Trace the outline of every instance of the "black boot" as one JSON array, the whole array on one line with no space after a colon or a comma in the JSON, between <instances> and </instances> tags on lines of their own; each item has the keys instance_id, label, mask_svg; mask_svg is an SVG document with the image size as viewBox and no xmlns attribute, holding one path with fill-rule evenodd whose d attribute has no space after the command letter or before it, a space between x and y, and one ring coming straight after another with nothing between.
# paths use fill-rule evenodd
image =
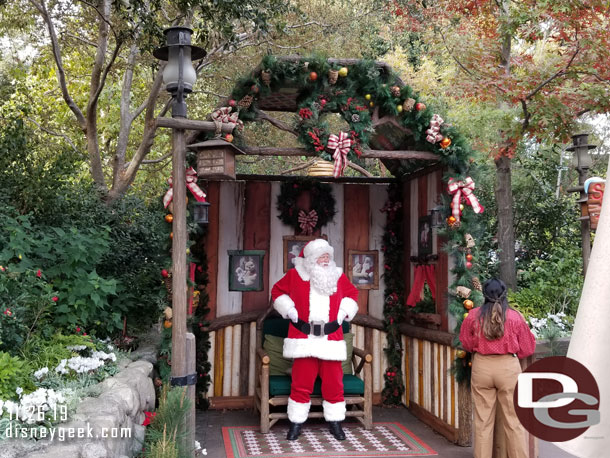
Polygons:
<instances>
[{"instance_id":1,"label":"black boot","mask_svg":"<svg viewBox=\"0 0 610 458\"><path fill-rule=\"evenodd\" d=\"M329 429L332 435L338 440L345 440L346 438L345 434L341 426L341 422L336 421L332 421L330 422L329 423Z\"/></svg>"},{"instance_id":2,"label":"black boot","mask_svg":"<svg viewBox=\"0 0 610 458\"><path fill-rule=\"evenodd\" d=\"M299 436L301 432L301 429L302 423L296 423L290 422L290 426L286 437L287 440L296 440Z\"/></svg>"}]
</instances>

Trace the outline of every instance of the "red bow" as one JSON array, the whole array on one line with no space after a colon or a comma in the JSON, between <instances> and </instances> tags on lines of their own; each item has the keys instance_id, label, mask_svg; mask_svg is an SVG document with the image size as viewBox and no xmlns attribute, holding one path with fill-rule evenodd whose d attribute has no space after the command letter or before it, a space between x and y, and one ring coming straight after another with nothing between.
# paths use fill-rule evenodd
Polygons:
<instances>
[{"instance_id":1,"label":"red bow","mask_svg":"<svg viewBox=\"0 0 610 458\"><path fill-rule=\"evenodd\" d=\"M333 154L334 164L333 176L336 178L341 176L347 164L347 156L353 141L349 138L349 134L344 132L340 132L339 136L332 134L329 137L327 146L331 151L334 150Z\"/></svg>"},{"instance_id":2,"label":"red bow","mask_svg":"<svg viewBox=\"0 0 610 458\"><path fill-rule=\"evenodd\" d=\"M475 213L483 213L484 207L479 202L473 192L475 188L475 184L471 177L467 177L464 181L457 181L453 178L450 178L448 182L448 190L450 194L453 194L452 205L452 214L458 222L460 219L460 202L462 195L466 199L467 203L471 205Z\"/></svg>"},{"instance_id":3,"label":"red bow","mask_svg":"<svg viewBox=\"0 0 610 458\"><path fill-rule=\"evenodd\" d=\"M298 221L300 225L303 234L308 235L312 235L313 231L317 224L318 218L317 212L314 210L312 210L308 213L300 209L298 216Z\"/></svg>"},{"instance_id":4,"label":"red bow","mask_svg":"<svg viewBox=\"0 0 610 458\"><path fill-rule=\"evenodd\" d=\"M197 184L197 174L195 170L191 167L186 170L186 186L191 192L195 198L199 202L205 202L206 195ZM171 177L168 180L168 184L170 185L170 189L166 193L163 199L163 204L166 209L173 199L173 181Z\"/></svg>"}]
</instances>

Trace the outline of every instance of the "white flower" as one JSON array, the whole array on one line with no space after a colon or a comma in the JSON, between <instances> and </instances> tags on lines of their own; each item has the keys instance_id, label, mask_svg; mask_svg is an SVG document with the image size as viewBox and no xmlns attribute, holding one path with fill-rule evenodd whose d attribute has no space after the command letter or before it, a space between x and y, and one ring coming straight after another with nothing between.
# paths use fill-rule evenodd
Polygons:
<instances>
[{"instance_id":1,"label":"white flower","mask_svg":"<svg viewBox=\"0 0 610 458\"><path fill-rule=\"evenodd\" d=\"M84 345L75 345L73 346L66 346L67 349L73 351L78 352L86 349L88 347Z\"/></svg>"},{"instance_id":2,"label":"white flower","mask_svg":"<svg viewBox=\"0 0 610 458\"><path fill-rule=\"evenodd\" d=\"M44 367L34 372L34 376L39 380L43 378L49 371L48 367Z\"/></svg>"},{"instance_id":3,"label":"white flower","mask_svg":"<svg viewBox=\"0 0 610 458\"><path fill-rule=\"evenodd\" d=\"M16 391L17 394L20 398L23 392L23 388L19 387L18 388L17 386Z\"/></svg>"}]
</instances>

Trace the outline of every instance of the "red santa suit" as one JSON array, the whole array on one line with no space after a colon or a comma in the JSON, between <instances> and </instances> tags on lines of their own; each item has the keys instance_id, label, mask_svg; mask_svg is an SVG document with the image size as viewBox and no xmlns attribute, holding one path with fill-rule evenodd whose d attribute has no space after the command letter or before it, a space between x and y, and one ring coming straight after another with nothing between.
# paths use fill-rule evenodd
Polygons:
<instances>
[{"instance_id":1,"label":"red santa suit","mask_svg":"<svg viewBox=\"0 0 610 458\"><path fill-rule=\"evenodd\" d=\"M354 317L358 310L357 298L359 293L339 267L334 267L337 276L336 291L330 295L320 292L311 282L303 256L295 259L295 268L289 270L273 287L271 292L274 308L285 318L294 317L294 308L300 321L295 325L291 320L287 337L284 341L283 353L284 357L293 359L291 392L288 404L288 417L292 423L302 423L306 421L311 403L309 399L318 374L322 380L322 389L324 417L329 422L344 421L346 408L343 395L342 370L341 362L347 359L346 347L341 326L326 335L317 335L326 323L331 323L343 318L349 321ZM332 260L333 249L324 239L317 239L307 244L302 251L307 260L316 260L324 254L329 254ZM310 333L306 334L298 327L305 323L309 323L311 328ZM317 328L314 332L314 323Z\"/></svg>"}]
</instances>

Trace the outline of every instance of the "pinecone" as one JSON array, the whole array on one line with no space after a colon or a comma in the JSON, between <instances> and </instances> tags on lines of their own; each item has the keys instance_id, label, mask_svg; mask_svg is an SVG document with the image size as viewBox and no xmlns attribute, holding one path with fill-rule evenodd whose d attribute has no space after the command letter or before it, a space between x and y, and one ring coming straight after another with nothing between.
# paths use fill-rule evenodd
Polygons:
<instances>
[{"instance_id":1,"label":"pinecone","mask_svg":"<svg viewBox=\"0 0 610 458\"><path fill-rule=\"evenodd\" d=\"M329 84L333 85L337 82L338 76L338 70L336 70L330 69L328 72L328 78Z\"/></svg>"},{"instance_id":2,"label":"pinecone","mask_svg":"<svg viewBox=\"0 0 610 458\"><path fill-rule=\"evenodd\" d=\"M267 86L269 86L271 81L271 71L269 70L264 70L262 71L261 72L261 79L263 83Z\"/></svg>"},{"instance_id":3,"label":"pinecone","mask_svg":"<svg viewBox=\"0 0 610 458\"><path fill-rule=\"evenodd\" d=\"M474 277L473 276L472 281L473 288L479 291L482 291L482 286L480 280L479 281L478 277Z\"/></svg>"},{"instance_id":4,"label":"pinecone","mask_svg":"<svg viewBox=\"0 0 610 458\"><path fill-rule=\"evenodd\" d=\"M415 100L411 98L409 98L405 100L403 104L403 110L408 112L412 110L415 104Z\"/></svg>"},{"instance_id":5,"label":"pinecone","mask_svg":"<svg viewBox=\"0 0 610 458\"><path fill-rule=\"evenodd\" d=\"M253 101L253 96L249 95L245 95L238 103L238 106L241 108L245 108L245 109L249 108Z\"/></svg>"},{"instance_id":6,"label":"pinecone","mask_svg":"<svg viewBox=\"0 0 610 458\"><path fill-rule=\"evenodd\" d=\"M401 91L399 86L392 86L390 89L393 96L396 97L400 97L400 93Z\"/></svg>"}]
</instances>

